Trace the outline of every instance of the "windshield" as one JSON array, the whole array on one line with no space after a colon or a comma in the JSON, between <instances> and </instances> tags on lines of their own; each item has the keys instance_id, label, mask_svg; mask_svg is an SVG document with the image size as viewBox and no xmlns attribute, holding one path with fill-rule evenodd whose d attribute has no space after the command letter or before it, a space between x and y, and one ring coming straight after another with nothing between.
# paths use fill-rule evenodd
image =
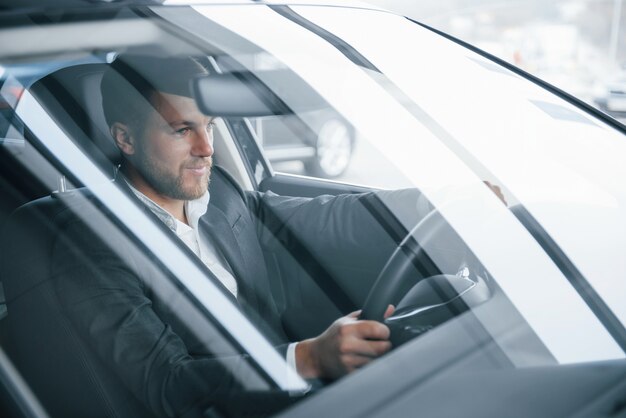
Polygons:
<instances>
[{"instance_id":1,"label":"windshield","mask_svg":"<svg viewBox=\"0 0 626 418\"><path fill-rule=\"evenodd\" d=\"M619 214L624 191L617 180L623 175L618 155L624 155L626 144L619 133L517 75L431 33L396 15L341 9L295 8L299 18L281 19L280 14L264 8L252 8L234 18L232 14L211 8L198 10L220 24L251 39L264 49L265 65L287 66L307 81L318 92L358 131L364 147L371 147L376 157L376 174L347 180L388 188L415 186L424 192L445 216L452 206L463 205L463 215L446 218L462 236L503 287L511 286L508 295L533 321L531 312L540 313L533 328L554 344L554 351L563 350L562 362L621 357L624 352L616 346L601 354L608 335L565 277L527 232L481 185L481 179L500 185L510 207L521 205L544 227L624 324L625 317L620 296L624 282L613 278L611 271L621 271L623 260L617 253L624 245L623 222ZM583 342L570 340L576 333L553 333L564 325L550 295L560 295L571 315L581 315L572 323L586 323L597 330L598 351L586 349L574 354L572 350ZM295 22L312 30L299 31L287 42L279 35L291 29ZM402 38L415 47L410 51L397 52L388 47ZM374 21L384 35L365 37L361 35ZM324 30L337 35L335 43L329 42ZM256 32L261 22L268 22L261 35ZM301 54L302 44L316 53ZM240 58L239 62L252 70L256 68ZM485 226L489 224L490 236L485 240ZM609 148L611 157L599 157ZM506 257L500 245L507 242ZM511 263L512 253L521 261ZM537 289L547 297L541 302ZM568 217L561 216L566 206ZM282 96L289 105L290 96ZM342 25L347 19L354 24ZM607 237L607 229L615 232Z\"/></svg>"},{"instance_id":2,"label":"windshield","mask_svg":"<svg viewBox=\"0 0 626 418\"><path fill-rule=\"evenodd\" d=\"M8 196L2 208L0 279L6 295L4 305L5 350L51 414L86 411L97 402L88 397L71 411L58 404L61 388L50 389L40 371L73 368L76 389L84 376L96 376L107 397L130 414L178 415L215 406L228 417L247 413L272 414L362 368L367 363L402 346L436 350L439 339L453 338L470 367L519 368L624 359L626 347L626 282L619 276L626 268L620 249L626 248L624 135L597 118L507 69L403 17L373 10L312 6L267 5L124 8L86 20L78 12L53 23L32 17L0 29L2 41L0 87L2 180ZM303 372L302 350L339 327L337 318L376 320L391 334L371 339L387 344L354 368L333 375ZM63 359L54 368L21 347L55 342L53 351ZM66 331L83 362L77 366L64 356L58 329ZM192 59L196 72L187 79L169 63ZM34 340L31 332L48 316L55 325ZM440 352L440 364L458 353ZM30 283L18 283L15 277L31 277ZM41 306L29 317L28 306ZM110 80L124 78L123 88ZM195 134L209 142L192 142Z\"/></svg>"}]
</instances>

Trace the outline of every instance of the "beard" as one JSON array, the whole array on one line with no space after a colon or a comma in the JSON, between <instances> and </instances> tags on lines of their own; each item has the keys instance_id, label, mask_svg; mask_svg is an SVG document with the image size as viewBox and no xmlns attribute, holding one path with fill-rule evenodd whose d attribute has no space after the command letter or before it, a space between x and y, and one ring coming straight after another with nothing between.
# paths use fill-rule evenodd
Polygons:
<instances>
[{"instance_id":1,"label":"beard","mask_svg":"<svg viewBox=\"0 0 626 418\"><path fill-rule=\"evenodd\" d=\"M149 158L145 152L138 152L138 158L135 162L137 168L148 184L158 193L169 198L177 200L191 200L198 199L206 193L209 185L212 165L212 157L203 158L199 157L191 158L183 162L180 166L178 172L172 172L157 162ZM198 168L206 166L207 170L206 174L200 177L192 177L192 184L185 184L184 171L186 167L194 167Z\"/></svg>"}]
</instances>

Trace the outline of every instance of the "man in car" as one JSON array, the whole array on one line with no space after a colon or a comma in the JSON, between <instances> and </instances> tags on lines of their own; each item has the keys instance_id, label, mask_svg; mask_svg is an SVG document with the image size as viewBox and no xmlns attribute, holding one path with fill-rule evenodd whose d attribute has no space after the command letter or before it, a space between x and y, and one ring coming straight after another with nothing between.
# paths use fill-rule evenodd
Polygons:
<instances>
[{"instance_id":1,"label":"man in car","mask_svg":"<svg viewBox=\"0 0 626 418\"><path fill-rule=\"evenodd\" d=\"M128 55L118 57L105 73L101 85L104 112L112 136L122 155L121 173L116 180L120 187L129 189L146 208L168 226L209 268L260 328L273 336L278 348L303 378L336 379L363 366L390 350L389 329L381 322L358 320L357 311L336 320L319 336L291 344L286 337L270 289L262 246L266 241L290 228L310 237L320 252L348 248L357 253L363 243L374 238L359 223L360 215L366 212L357 195L310 199L281 197L271 193L243 192L223 170L212 167L214 117L201 114L190 94L190 79L207 71L192 59L162 59ZM89 341L107 366L113 369L141 402L158 415L178 415L195 405L210 404L212 399L229 393L236 385L224 366L224 360L217 361L178 331L167 306L163 309L151 293L142 268L129 269L118 255L96 242L83 227L71 225L66 232L70 248L58 247L58 292L64 303L66 312L77 329ZM370 254L360 254L366 259L381 258L380 245L373 242ZM66 253L80 251L82 256L68 257ZM394 311L390 305L386 315ZM92 258L94 263L81 262Z\"/></svg>"}]
</instances>

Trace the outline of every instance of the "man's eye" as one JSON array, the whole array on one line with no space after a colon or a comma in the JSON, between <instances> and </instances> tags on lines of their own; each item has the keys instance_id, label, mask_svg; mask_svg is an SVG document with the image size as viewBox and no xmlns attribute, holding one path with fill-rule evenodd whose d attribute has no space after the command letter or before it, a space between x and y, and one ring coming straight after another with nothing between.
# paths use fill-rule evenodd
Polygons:
<instances>
[{"instance_id":1,"label":"man's eye","mask_svg":"<svg viewBox=\"0 0 626 418\"><path fill-rule=\"evenodd\" d=\"M185 136L190 130L190 128L186 127L184 128L182 128L175 131L175 134L179 136Z\"/></svg>"}]
</instances>

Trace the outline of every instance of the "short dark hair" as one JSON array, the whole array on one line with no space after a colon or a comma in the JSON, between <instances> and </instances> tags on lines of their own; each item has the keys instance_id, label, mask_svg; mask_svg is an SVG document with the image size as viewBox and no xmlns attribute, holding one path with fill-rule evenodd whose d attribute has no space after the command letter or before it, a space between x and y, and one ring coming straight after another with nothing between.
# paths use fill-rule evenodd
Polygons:
<instances>
[{"instance_id":1,"label":"short dark hair","mask_svg":"<svg viewBox=\"0 0 626 418\"><path fill-rule=\"evenodd\" d=\"M160 92L192 97L191 86L191 80L195 77L209 73L194 57L171 57L165 58L145 55L121 54L113 61L105 71L101 82L102 104L106 121L109 127L116 122L124 123L138 129L142 128L146 117L150 113L154 93Z\"/></svg>"}]
</instances>

